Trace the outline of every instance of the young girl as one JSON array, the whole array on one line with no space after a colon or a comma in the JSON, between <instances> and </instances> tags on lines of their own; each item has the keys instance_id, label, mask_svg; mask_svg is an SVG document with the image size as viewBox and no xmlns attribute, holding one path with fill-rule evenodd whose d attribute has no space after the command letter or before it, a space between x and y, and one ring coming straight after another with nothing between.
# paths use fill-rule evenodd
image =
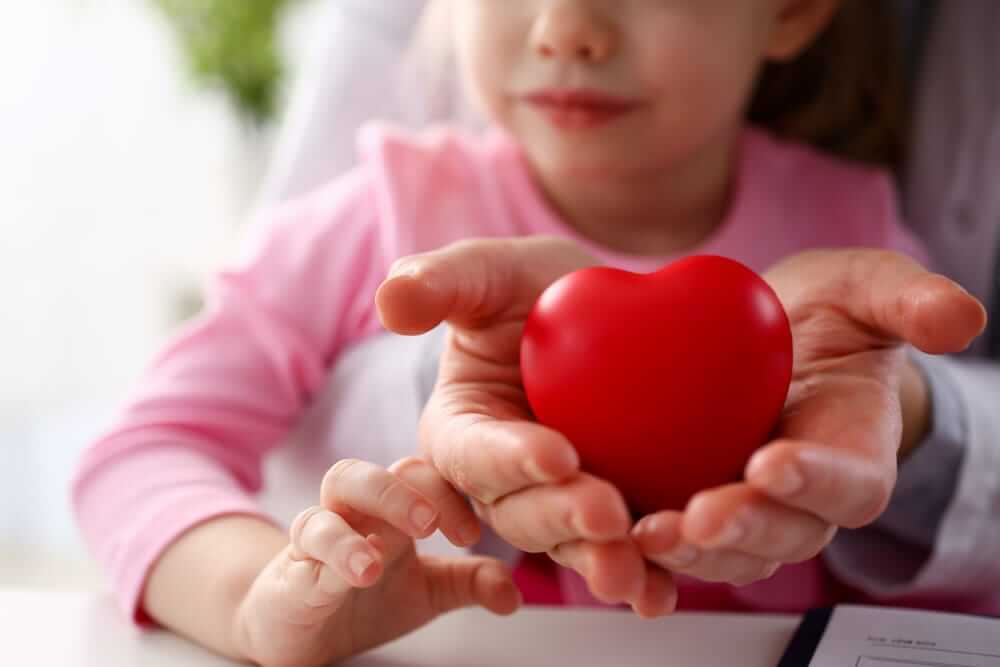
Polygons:
<instances>
[{"instance_id":1,"label":"young girl","mask_svg":"<svg viewBox=\"0 0 1000 667\"><path fill-rule=\"evenodd\" d=\"M442 129L416 136L373 125L361 134L362 164L348 176L277 211L264 236L238 265L221 274L208 309L157 358L117 422L85 453L72 491L81 526L131 618L145 626L158 622L223 654L264 664L319 665L388 641L455 607L476 603L502 614L515 610L520 597L502 563L477 556L448 561L417 555L412 541L440 530L456 545L468 547L479 538L479 520L431 462L407 456L417 451L353 451L349 442L330 443L328 463L353 455L379 463L343 460L325 473L316 505L301 512L286 533L254 503L263 457L296 425L344 349L381 331L373 296L395 260L472 237L561 236L606 263L647 272L689 252L724 253L762 272L782 258L809 247L878 247L922 255L897 218L888 167L898 159L898 102L885 25L875 2L824 0L457 0L451 3L454 44L469 93L493 124L483 136ZM631 526L613 518L570 526L569 538L606 542L626 537ZM624 599L645 616L669 612L667 585L652 575L650 585ZM534 508L539 520L565 518L568 507L556 499Z\"/></svg>"}]
</instances>

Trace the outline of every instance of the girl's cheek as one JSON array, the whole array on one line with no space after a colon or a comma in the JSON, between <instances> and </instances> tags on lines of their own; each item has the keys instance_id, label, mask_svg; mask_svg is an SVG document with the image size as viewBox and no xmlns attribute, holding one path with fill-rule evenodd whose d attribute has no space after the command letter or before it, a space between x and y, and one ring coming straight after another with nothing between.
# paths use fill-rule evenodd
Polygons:
<instances>
[{"instance_id":1,"label":"girl's cheek","mask_svg":"<svg viewBox=\"0 0 1000 667\"><path fill-rule=\"evenodd\" d=\"M684 105L695 117L696 124L710 122L712 118L720 120L740 115L745 100L749 98L756 75L756 67L746 60L731 61L718 52L713 53L697 48L686 49L684 43L678 43L676 48L661 48L654 62L647 63L643 77L662 103L670 105L684 99Z\"/></svg>"}]
</instances>

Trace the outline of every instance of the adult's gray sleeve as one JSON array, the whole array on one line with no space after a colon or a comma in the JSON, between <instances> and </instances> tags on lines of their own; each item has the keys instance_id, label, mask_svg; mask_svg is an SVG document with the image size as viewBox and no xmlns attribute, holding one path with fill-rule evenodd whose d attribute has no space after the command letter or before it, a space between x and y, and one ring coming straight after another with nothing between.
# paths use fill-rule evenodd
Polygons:
<instances>
[{"instance_id":1,"label":"adult's gray sleeve","mask_svg":"<svg viewBox=\"0 0 1000 667\"><path fill-rule=\"evenodd\" d=\"M922 357L919 361L930 382L934 405L932 434L901 469L898 485L889 510L877 523L859 530L842 530L825 554L832 571L842 580L870 594L883 597L904 597L941 595L978 597L989 591L1000 590L1000 506L1000 363L943 357Z\"/></svg>"}]
</instances>

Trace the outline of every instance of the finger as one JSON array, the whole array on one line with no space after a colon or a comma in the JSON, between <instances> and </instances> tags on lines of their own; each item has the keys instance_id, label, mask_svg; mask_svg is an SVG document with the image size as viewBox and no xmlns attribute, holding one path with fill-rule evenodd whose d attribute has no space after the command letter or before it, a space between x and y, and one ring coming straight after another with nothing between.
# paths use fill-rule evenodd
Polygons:
<instances>
[{"instance_id":1,"label":"finger","mask_svg":"<svg viewBox=\"0 0 1000 667\"><path fill-rule=\"evenodd\" d=\"M838 441L823 445L794 440L779 440L765 447L753 456L747 466L746 475L747 483L754 488L787 505L813 514L828 523L849 528L859 528L869 524L882 514L888 505L896 479L896 461L890 457L854 452Z\"/></svg>"},{"instance_id":2,"label":"finger","mask_svg":"<svg viewBox=\"0 0 1000 667\"><path fill-rule=\"evenodd\" d=\"M884 331L928 353L937 354L956 353L962 351L984 330L986 323L986 311L982 304L953 281L941 275L929 273L916 263L902 255L869 250L864 252L870 269L857 271L855 287L859 294L870 293L867 303L860 301L856 314L862 322L872 321ZM863 319L866 313L870 313L869 319Z\"/></svg>"},{"instance_id":3,"label":"finger","mask_svg":"<svg viewBox=\"0 0 1000 667\"><path fill-rule=\"evenodd\" d=\"M740 552L724 549L706 550L686 541L681 532L682 515L675 512L663 512L658 514L647 516L637 524L632 533L633 538L644 557L662 568L706 581L743 586L768 578L778 570L779 563Z\"/></svg>"},{"instance_id":4,"label":"finger","mask_svg":"<svg viewBox=\"0 0 1000 667\"><path fill-rule=\"evenodd\" d=\"M620 492L610 483L584 473L565 483L536 486L504 497L492 504L479 506L484 519L498 535L521 550L532 553L546 552L563 543L581 540L597 543L616 541L626 538L631 527L631 519L625 502Z\"/></svg>"},{"instance_id":5,"label":"finger","mask_svg":"<svg viewBox=\"0 0 1000 667\"><path fill-rule=\"evenodd\" d=\"M423 459L415 457L410 457L397 462L389 468L389 472L402 479L405 483L428 499L439 514L439 529L456 546L467 547L476 543L481 537L480 522L466 500Z\"/></svg>"},{"instance_id":6,"label":"finger","mask_svg":"<svg viewBox=\"0 0 1000 667\"><path fill-rule=\"evenodd\" d=\"M901 430L900 407L896 393L883 379L871 378L860 372L818 374L798 395L790 397L777 439L754 454L744 473L749 484L783 503L809 512L837 526L855 528L870 524L886 509L896 481ZM874 351L866 364L870 367L883 367L896 361Z\"/></svg>"},{"instance_id":7,"label":"finger","mask_svg":"<svg viewBox=\"0 0 1000 667\"><path fill-rule=\"evenodd\" d=\"M419 432L422 449L442 476L461 492L484 503L491 503L499 498L534 485L560 481L578 473L580 462L576 450L563 435L554 430L515 414L487 392L460 392L456 390L442 390L433 396L421 418Z\"/></svg>"},{"instance_id":8,"label":"finger","mask_svg":"<svg viewBox=\"0 0 1000 667\"><path fill-rule=\"evenodd\" d=\"M410 537L423 538L433 533L436 527L439 514L428 499L410 487L397 476L374 464L353 459L338 461L324 476L321 491L321 503L323 507L343 515L349 523L360 517L379 519L389 524Z\"/></svg>"},{"instance_id":9,"label":"finger","mask_svg":"<svg viewBox=\"0 0 1000 667\"><path fill-rule=\"evenodd\" d=\"M445 321L461 327L476 328L507 320L524 318L542 291L558 278L576 269L594 265L596 261L575 244L563 239L538 236L515 239L465 240L430 252L401 259L392 266L388 276L376 293L376 304L383 326L394 332L412 335L426 332Z\"/></svg>"},{"instance_id":10,"label":"finger","mask_svg":"<svg viewBox=\"0 0 1000 667\"><path fill-rule=\"evenodd\" d=\"M814 557L828 545L834 534L835 527L810 513L783 505L745 484L734 484L701 493L692 498L684 512L681 525L681 533L685 541L704 550L732 550L769 561L787 563L798 563Z\"/></svg>"},{"instance_id":11,"label":"finger","mask_svg":"<svg viewBox=\"0 0 1000 667\"><path fill-rule=\"evenodd\" d=\"M642 593L637 601L632 604L633 610L640 616L644 618L655 618L672 614L676 609L678 598L677 589L672 574L650 562L646 566L646 582Z\"/></svg>"},{"instance_id":12,"label":"finger","mask_svg":"<svg viewBox=\"0 0 1000 667\"><path fill-rule=\"evenodd\" d=\"M581 574L587 581L589 589L594 596L607 604L626 602L631 603L639 601L645 590L646 584L646 565L636 546L629 540L599 544L581 541L561 544L548 552L549 556L556 562Z\"/></svg>"},{"instance_id":13,"label":"finger","mask_svg":"<svg viewBox=\"0 0 1000 667\"><path fill-rule=\"evenodd\" d=\"M377 582L382 572L382 555L370 542L356 532L343 518L321 507L312 507L299 514L290 527L290 544L277 562L278 575L275 581L283 582L268 593L270 599L267 606L278 616L292 621L311 622L327 616L337 609L347 593L353 588L366 588Z\"/></svg>"},{"instance_id":14,"label":"finger","mask_svg":"<svg viewBox=\"0 0 1000 667\"><path fill-rule=\"evenodd\" d=\"M809 261L809 274L820 276L833 291L835 306L854 320L874 330L885 338L907 341L927 353L942 354L962 351L985 329L987 312L981 303L953 281L941 275L929 272L917 262L899 253L872 249L852 249L836 251L819 251L800 258L795 258L776 268L779 274L785 267L801 271L802 261ZM799 280L793 290L809 290L809 281Z\"/></svg>"},{"instance_id":15,"label":"finger","mask_svg":"<svg viewBox=\"0 0 1000 667\"><path fill-rule=\"evenodd\" d=\"M682 512L672 511L663 511L646 515L635 524L630 534L644 556L659 555L665 554L681 547L684 543L681 527L683 516ZM688 559L679 558L680 562Z\"/></svg>"},{"instance_id":16,"label":"finger","mask_svg":"<svg viewBox=\"0 0 1000 667\"><path fill-rule=\"evenodd\" d=\"M521 595L509 571L499 560L482 557L470 557L455 559L448 559L430 556L420 556L427 574L432 608L439 615L460 608L475 605L481 606L498 615L509 615L518 609L522 603Z\"/></svg>"}]
</instances>

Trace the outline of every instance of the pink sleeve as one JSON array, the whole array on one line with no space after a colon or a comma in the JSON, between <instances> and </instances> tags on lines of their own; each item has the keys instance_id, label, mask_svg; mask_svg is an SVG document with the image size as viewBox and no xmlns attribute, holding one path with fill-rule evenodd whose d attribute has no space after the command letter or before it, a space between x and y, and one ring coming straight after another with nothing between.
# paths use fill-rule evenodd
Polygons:
<instances>
[{"instance_id":1,"label":"pink sleeve","mask_svg":"<svg viewBox=\"0 0 1000 667\"><path fill-rule=\"evenodd\" d=\"M371 298L388 265L381 248L375 203L367 175L359 170L329 188L280 210L274 221L263 225L264 236L237 266L217 276L204 313L175 337L148 368L114 425L85 451L72 483L72 503L83 535L127 613L141 626L152 623L141 608L142 589L151 567L169 544L196 524L224 514L246 514L264 518L252 495L260 489L262 458L287 433L319 386L342 345L376 328Z\"/></svg>"}]
</instances>

